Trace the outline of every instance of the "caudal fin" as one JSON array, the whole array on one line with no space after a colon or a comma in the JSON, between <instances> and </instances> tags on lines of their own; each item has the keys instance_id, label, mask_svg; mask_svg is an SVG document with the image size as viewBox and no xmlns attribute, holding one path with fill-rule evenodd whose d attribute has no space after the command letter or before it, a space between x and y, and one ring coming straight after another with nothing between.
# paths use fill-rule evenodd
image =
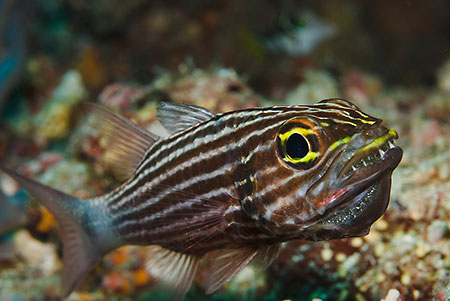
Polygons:
<instances>
[{"instance_id":1,"label":"caudal fin","mask_svg":"<svg viewBox=\"0 0 450 301\"><path fill-rule=\"evenodd\" d=\"M85 205L87 201L71 196L25 177L7 168L0 166L0 170L6 173L18 182L35 198L45 206L55 217L58 222L61 233L63 245L63 288L62 293L63 297L68 296L84 278L88 273L92 269L105 253L98 248L99 244L89 237L82 225L83 207L85 211L89 207Z\"/></svg>"}]
</instances>

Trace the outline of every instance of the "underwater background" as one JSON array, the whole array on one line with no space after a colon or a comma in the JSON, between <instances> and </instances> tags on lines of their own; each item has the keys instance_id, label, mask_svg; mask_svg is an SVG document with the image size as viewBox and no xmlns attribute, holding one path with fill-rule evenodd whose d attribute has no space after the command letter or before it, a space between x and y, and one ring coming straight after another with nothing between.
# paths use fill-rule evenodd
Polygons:
<instances>
[{"instance_id":1,"label":"underwater background","mask_svg":"<svg viewBox=\"0 0 450 301\"><path fill-rule=\"evenodd\" d=\"M91 197L109 191L120 183L102 160L102 138L85 124L82 103L97 102L155 132L162 131L156 119L156 107L160 101L194 104L219 112L261 106L284 104L313 104L325 98L339 97L355 102L363 111L382 119L399 133L398 145L404 150L403 160L394 172L390 206L385 215L374 224L368 236L322 242L295 241L284 244L278 259L265 272L248 266L213 296L205 295L198 284L208 277L208 271L199 274L185 300L450 300L450 2L443 0L419 1L250 1L227 0L215 1L87 0L0 0L0 162L29 177L78 197ZM0 174L0 300L57 300L61 279L61 246L53 217L5 175ZM155 282L145 269L145 249L130 245L109 253L68 300L164 300L164 294L154 289Z\"/></svg>"}]
</instances>

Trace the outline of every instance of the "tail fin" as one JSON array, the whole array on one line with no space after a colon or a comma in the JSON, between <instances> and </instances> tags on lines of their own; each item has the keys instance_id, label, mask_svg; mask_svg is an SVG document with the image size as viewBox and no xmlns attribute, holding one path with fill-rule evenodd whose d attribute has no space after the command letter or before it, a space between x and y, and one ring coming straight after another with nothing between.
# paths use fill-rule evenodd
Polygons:
<instances>
[{"instance_id":1,"label":"tail fin","mask_svg":"<svg viewBox=\"0 0 450 301\"><path fill-rule=\"evenodd\" d=\"M6 173L18 182L34 197L46 207L55 217L58 222L61 233L63 245L63 288L62 293L63 297L67 297L85 277L88 273L98 262L106 252L98 247L102 245L96 241L97 237L93 240L82 225L84 224L82 217L86 212L82 212L90 207L85 205L88 201L77 198L56 190L25 177L7 168L0 166L0 170Z\"/></svg>"}]
</instances>

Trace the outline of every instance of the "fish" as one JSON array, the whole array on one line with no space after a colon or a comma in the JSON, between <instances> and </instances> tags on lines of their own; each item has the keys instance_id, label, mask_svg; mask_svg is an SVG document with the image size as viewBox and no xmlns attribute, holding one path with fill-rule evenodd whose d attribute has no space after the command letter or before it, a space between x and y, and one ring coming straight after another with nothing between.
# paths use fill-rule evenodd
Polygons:
<instances>
[{"instance_id":1,"label":"fish","mask_svg":"<svg viewBox=\"0 0 450 301\"><path fill-rule=\"evenodd\" d=\"M28 219L26 205L22 199L20 194L10 197L6 196L0 189L0 236L7 234L12 231L26 225Z\"/></svg>"},{"instance_id":2,"label":"fish","mask_svg":"<svg viewBox=\"0 0 450 301\"><path fill-rule=\"evenodd\" d=\"M20 194L12 196L7 196L0 188L0 260L10 260L14 259L15 254L15 250L12 238L12 235L15 230L25 226L28 221L26 206L24 203Z\"/></svg>"},{"instance_id":3,"label":"fish","mask_svg":"<svg viewBox=\"0 0 450 301\"><path fill-rule=\"evenodd\" d=\"M114 169L129 179L107 194L89 199L80 199L34 181L3 165L0 168L17 181L55 216L60 228L63 247L63 282L62 295L68 297L104 255L117 248L126 245L138 245L147 248L147 271L173 292L176 298L182 299L190 287L199 268L199 262L207 256L211 264L211 274L203 285L206 294L212 294L250 262L262 268L268 267L278 255L281 243L292 240L319 241L367 235L371 226L386 211L389 202L392 173L401 160L403 150L396 144L397 132L382 125L382 121L363 112L350 101L335 98L323 100L314 105L278 106L240 110L217 114L202 107L164 102L159 103L157 117L170 134L162 138L96 104L89 105L96 126L104 134L107 153L105 157Z\"/></svg>"},{"instance_id":4,"label":"fish","mask_svg":"<svg viewBox=\"0 0 450 301\"><path fill-rule=\"evenodd\" d=\"M287 17L280 17L274 27L266 33L265 32L263 40L267 49L273 52L281 53L292 56L305 56L311 54L320 44L336 35L338 31L336 27L323 21L320 17L310 11L306 11Z\"/></svg>"}]
</instances>

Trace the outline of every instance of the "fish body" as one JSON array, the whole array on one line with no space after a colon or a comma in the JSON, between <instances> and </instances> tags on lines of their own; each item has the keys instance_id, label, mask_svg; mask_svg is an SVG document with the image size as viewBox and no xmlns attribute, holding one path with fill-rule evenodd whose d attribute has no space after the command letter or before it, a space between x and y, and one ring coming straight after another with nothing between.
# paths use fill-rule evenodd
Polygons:
<instances>
[{"instance_id":1,"label":"fish body","mask_svg":"<svg viewBox=\"0 0 450 301\"><path fill-rule=\"evenodd\" d=\"M182 297L189 288L197 270L199 260L208 253L213 265L211 277L206 284L206 293L212 293L252 260L265 267L276 258L281 243L292 239L323 240L366 235L373 222L381 216L388 206L392 172L401 160L402 150L394 144L398 134L381 125L382 121L366 114L350 102L339 99L329 99L312 106L282 106L267 108L259 108L216 114L200 107L162 103L157 116L172 135L161 138L102 108L94 106L97 123L107 138L107 160L117 172L130 178L119 187L106 195L87 200L76 198L40 184L3 167L1 168L15 178L51 211L60 223L64 249L63 294L68 295L103 255L123 245L148 245L148 270Z\"/></svg>"}]
</instances>

